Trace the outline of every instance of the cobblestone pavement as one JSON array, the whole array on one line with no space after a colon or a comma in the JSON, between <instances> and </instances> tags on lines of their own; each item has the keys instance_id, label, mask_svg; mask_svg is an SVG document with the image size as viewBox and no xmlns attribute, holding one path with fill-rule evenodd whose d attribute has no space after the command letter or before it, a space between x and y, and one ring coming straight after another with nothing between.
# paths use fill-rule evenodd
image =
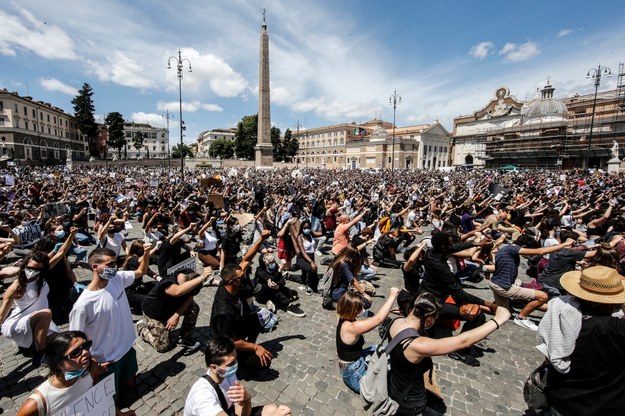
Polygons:
<instances>
[{"instance_id":1,"label":"cobblestone pavement","mask_svg":"<svg viewBox=\"0 0 625 416\"><path fill-rule=\"evenodd\" d=\"M319 295L308 296L300 289L300 303L307 316L301 319L278 311L280 322L273 332L261 335L259 339L275 356L270 370L261 376L262 380L243 380L251 391L254 405L271 402L276 402L290 406L294 415L364 415L360 398L349 390L343 383L338 372L334 339L336 320L334 312L322 310ZM447 415L524 415L526 407L522 395L522 384L529 373L542 359L535 348L536 340L535 332L516 326L510 321L486 340L489 349L481 359L481 367L470 367L444 356L434 358L439 382L447 407ZM130 406L139 415L165 415L181 414L189 388L205 371L203 353L197 352L187 355L180 347L162 355L138 338L135 344L139 362L138 382ZM46 368L33 369L29 359L19 354L14 343L0 336L0 414L14 415L32 389L42 382L47 372ZM196 299L201 309L194 337L206 344L209 332L210 311L215 289L204 287ZM391 286L402 287L401 271L381 268L380 279L373 282L378 287L372 310L378 309ZM492 301L492 294L486 283L482 282L468 290L472 293ZM366 336L367 344L380 342L377 331L373 331ZM76 269L80 280L88 280L90 276L87 269ZM128 239L134 239L142 234L134 221L135 228L129 232ZM289 288L297 289L299 285L288 281ZM320 272L325 271L325 266L320 266Z\"/></svg>"}]
</instances>

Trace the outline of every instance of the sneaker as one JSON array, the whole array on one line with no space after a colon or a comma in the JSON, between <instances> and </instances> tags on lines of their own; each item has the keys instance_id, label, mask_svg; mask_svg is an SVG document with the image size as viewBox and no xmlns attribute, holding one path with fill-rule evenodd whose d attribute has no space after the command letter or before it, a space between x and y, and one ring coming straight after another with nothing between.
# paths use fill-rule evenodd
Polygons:
<instances>
[{"instance_id":1,"label":"sneaker","mask_svg":"<svg viewBox=\"0 0 625 416\"><path fill-rule=\"evenodd\" d=\"M296 317L300 317L301 318L306 316L305 312L299 307L299 305L294 304L290 304L286 309L287 313Z\"/></svg>"},{"instance_id":2,"label":"sneaker","mask_svg":"<svg viewBox=\"0 0 625 416\"><path fill-rule=\"evenodd\" d=\"M305 291L306 295L310 295L309 296L313 294L313 289L308 286L306 286Z\"/></svg>"},{"instance_id":3,"label":"sneaker","mask_svg":"<svg viewBox=\"0 0 625 416\"><path fill-rule=\"evenodd\" d=\"M513 321L516 325L529 329L533 331L537 331L538 330L538 326L530 320L526 318L520 318L516 317Z\"/></svg>"},{"instance_id":4,"label":"sneaker","mask_svg":"<svg viewBox=\"0 0 625 416\"><path fill-rule=\"evenodd\" d=\"M474 357L469 354L462 354L458 352L453 352L449 354L448 353L448 357L462 362L467 365L473 366L476 367L480 366L480 362Z\"/></svg>"},{"instance_id":5,"label":"sneaker","mask_svg":"<svg viewBox=\"0 0 625 416\"><path fill-rule=\"evenodd\" d=\"M274 303L270 300L266 302L266 307L270 312L275 313L276 311L276 307Z\"/></svg>"},{"instance_id":6,"label":"sneaker","mask_svg":"<svg viewBox=\"0 0 625 416\"><path fill-rule=\"evenodd\" d=\"M194 351L200 349L201 345L200 341L195 341L189 338L190 339L179 339L178 344L182 347L191 351Z\"/></svg>"}]
</instances>

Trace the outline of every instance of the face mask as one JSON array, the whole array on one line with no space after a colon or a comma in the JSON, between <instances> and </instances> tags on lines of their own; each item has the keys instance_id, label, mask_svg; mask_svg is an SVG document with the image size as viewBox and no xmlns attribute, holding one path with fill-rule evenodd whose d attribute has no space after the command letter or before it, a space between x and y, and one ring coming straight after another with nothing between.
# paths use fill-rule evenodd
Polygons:
<instances>
[{"instance_id":1,"label":"face mask","mask_svg":"<svg viewBox=\"0 0 625 416\"><path fill-rule=\"evenodd\" d=\"M219 376L223 378L228 378L235 375L238 369L238 362L236 362L233 366L224 368L220 367L216 367L223 371L224 369L224 373Z\"/></svg>"},{"instance_id":2,"label":"face mask","mask_svg":"<svg viewBox=\"0 0 625 416\"><path fill-rule=\"evenodd\" d=\"M275 262L273 262L266 266L268 271L274 273L272 272L276 271L278 266L277 265Z\"/></svg>"},{"instance_id":3,"label":"face mask","mask_svg":"<svg viewBox=\"0 0 625 416\"><path fill-rule=\"evenodd\" d=\"M24 270L25 275L28 280L32 279L36 277L40 274L40 270L33 269L28 267L27 266Z\"/></svg>"},{"instance_id":4,"label":"face mask","mask_svg":"<svg viewBox=\"0 0 625 416\"><path fill-rule=\"evenodd\" d=\"M65 236L65 232L64 230L60 230L55 232L55 237L59 239L63 239Z\"/></svg>"},{"instance_id":5,"label":"face mask","mask_svg":"<svg viewBox=\"0 0 625 416\"><path fill-rule=\"evenodd\" d=\"M308 235L312 234L311 233L311 229L304 229L302 230L303 234Z\"/></svg>"},{"instance_id":6,"label":"face mask","mask_svg":"<svg viewBox=\"0 0 625 416\"><path fill-rule=\"evenodd\" d=\"M89 367L84 367L86 368L74 371L69 372L63 371L66 382L73 379L82 377L87 371Z\"/></svg>"},{"instance_id":7,"label":"face mask","mask_svg":"<svg viewBox=\"0 0 625 416\"><path fill-rule=\"evenodd\" d=\"M108 268L104 268L103 272L100 275L100 277L106 280L109 280L115 276L117 272L117 267L112 267Z\"/></svg>"}]
</instances>

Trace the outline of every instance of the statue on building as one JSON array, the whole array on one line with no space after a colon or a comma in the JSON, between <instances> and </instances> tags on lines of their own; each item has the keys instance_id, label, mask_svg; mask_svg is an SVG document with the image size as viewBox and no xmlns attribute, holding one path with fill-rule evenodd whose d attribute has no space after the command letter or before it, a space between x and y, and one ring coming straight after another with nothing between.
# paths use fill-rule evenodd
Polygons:
<instances>
[{"instance_id":1,"label":"statue on building","mask_svg":"<svg viewBox=\"0 0 625 416\"><path fill-rule=\"evenodd\" d=\"M619 157L619 145L616 140L615 141L614 139L612 149L611 147L612 160L620 160Z\"/></svg>"},{"instance_id":2,"label":"statue on building","mask_svg":"<svg viewBox=\"0 0 625 416\"><path fill-rule=\"evenodd\" d=\"M513 107L505 102L505 98L509 95L509 91L505 88L499 88L496 92L497 103L494 110L490 115L493 117L499 117L507 115Z\"/></svg>"}]
</instances>

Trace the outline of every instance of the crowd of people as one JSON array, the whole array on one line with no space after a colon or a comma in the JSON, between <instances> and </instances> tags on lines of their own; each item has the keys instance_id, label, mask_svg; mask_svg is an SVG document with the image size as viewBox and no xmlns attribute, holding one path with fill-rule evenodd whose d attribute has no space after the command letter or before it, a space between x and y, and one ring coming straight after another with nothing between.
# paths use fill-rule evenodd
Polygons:
<instances>
[{"instance_id":1,"label":"crowd of people","mask_svg":"<svg viewBox=\"0 0 625 416\"><path fill-rule=\"evenodd\" d=\"M625 201L623 176L581 172L411 171L335 171L315 169L243 169L187 171L184 181L167 169L142 167L78 168L73 171L56 171L52 168L22 167L2 172L7 184L0 189L0 275L4 292L0 312L1 332L38 366L45 362L51 376L28 397L19 414L54 414L107 375L114 374L118 404L133 386L138 368L134 345L137 334L159 353L178 347L205 351L207 373L188 392L184 414L289 415L291 409L280 404L252 407L249 392L236 375L265 370L275 357L257 340L260 333L271 330L279 313L305 318L298 299L318 292L324 264L330 272L329 297L316 304L337 314L336 343L339 371L347 387L357 393L375 345L366 347L364 335L383 325L391 340L410 328L415 332L390 353L389 396L399 403L398 415L443 414L426 388L425 378L433 367L432 357L446 355L469 366L479 366L483 340L510 320L526 331L536 331L549 369L549 393L552 415L618 414L625 398L619 362L624 359L625 320L620 319L625 301ZM193 298L208 284L216 287L210 315L211 340L204 347L193 335L201 308ZM405 286L391 288L383 305L374 305L375 281L383 268L401 269ZM481 298L470 293L466 287L486 280L492 294ZM129 241L127 232L132 223L141 228L143 240ZM90 281L78 281L75 268L89 269ZM523 256L527 262L527 276L519 276ZM606 354L597 360L596 350Z\"/></svg>"}]
</instances>

